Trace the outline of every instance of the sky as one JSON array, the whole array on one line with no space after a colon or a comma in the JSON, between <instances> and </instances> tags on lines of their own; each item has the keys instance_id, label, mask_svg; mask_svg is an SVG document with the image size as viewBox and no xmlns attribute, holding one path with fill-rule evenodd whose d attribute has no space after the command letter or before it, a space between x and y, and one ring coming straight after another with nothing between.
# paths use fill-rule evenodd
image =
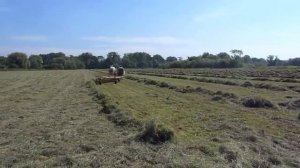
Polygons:
<instances>
[{"instance_id":1,"label":"sky","mask_svg":"<svg viewBox=\"0 0 300 168\"><path fill-rule=\"evenodd\" d=\"M166 0L0 0L0 55L6 55L14 51L24 52L28 55L55 52L63 52L69 55L78 55L84 52L90 52L97 56L105 55L109 52L114 51L120 54L131 52L147 52L151 54L160 54L165 57L170 56L182 57L197 56L205 52L216 54L220 52L228 52L233 49L241 49L244 53L254 57L265 58L269 55L276 55L281 59L300 57L300 0L294 0Z\"/></svg>"}]
</instances>

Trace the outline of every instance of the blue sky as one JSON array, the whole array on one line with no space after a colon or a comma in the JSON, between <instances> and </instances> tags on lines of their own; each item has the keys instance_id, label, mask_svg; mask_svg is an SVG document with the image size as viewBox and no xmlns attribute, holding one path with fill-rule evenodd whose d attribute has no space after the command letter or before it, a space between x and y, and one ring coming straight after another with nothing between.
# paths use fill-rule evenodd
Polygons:
<instances>
[{"instance_id":1,"label":"blue sky","mask_svg":"<svg viewBox=\"0 0 300 168\"><path fill-rule=\"evenodd\" d=\"M143 51L152 54L160 54L164 56L179 56L183 57L201 54L206 51L211 53L228 52L232 49L241 49L250 56L266 58L269 54L278 55L282 60L294 57L300 57L300 0L294 0L177 0L49 0L0 0L0 55L6 55L11 52L20 51L30 54L34 54L54 52L63 52L69 54L77 55L83 52L91 52L95 55L105 55L112 50L121 53Z\"/></svg>"}]
</instances>

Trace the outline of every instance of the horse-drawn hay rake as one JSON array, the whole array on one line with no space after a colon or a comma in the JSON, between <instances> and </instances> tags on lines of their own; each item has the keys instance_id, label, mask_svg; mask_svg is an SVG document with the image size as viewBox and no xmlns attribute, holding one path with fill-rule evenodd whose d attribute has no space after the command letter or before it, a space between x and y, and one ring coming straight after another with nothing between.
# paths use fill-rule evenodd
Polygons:
<instances>
[{"instance_id":1,"label":"horse-drawn hay rake","mask_svg":"<svg viewBox=\"0 0 300 168\"><path fill-rule=\"evenodd\" d=\"M95 82L98 85L102 85L100 84L108 83L112 82L116 84L121 81L124 75L125 75L125 71L123 67L119 67L117 70L115 67L111 66L109 69L109 73L108 74L110 75L106 76L103 76L96 79Z\"/></svg>"}]
</instances>

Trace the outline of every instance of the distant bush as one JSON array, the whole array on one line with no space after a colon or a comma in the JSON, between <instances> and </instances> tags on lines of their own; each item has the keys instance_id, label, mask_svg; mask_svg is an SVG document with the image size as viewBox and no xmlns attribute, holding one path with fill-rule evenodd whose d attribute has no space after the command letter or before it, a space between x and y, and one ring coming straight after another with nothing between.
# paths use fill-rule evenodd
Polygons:
<instances>
[{"instance_id":1,"label":"distant bush","mask_svg":"<svg viewBox=\"0 0 300 168\"><path fill-rule=\"evenodd\" d=\"M172 130L166 128L161 125L156 124L154 121L152 121L146 124L144 129L141 133L136 136L138 137L136 137L138 141L145 142L153 144L158 144L163 143L167 141L171 141L173 139L174 135L173 131L170 131Z\"/></svg>"},{"instance_id":2,"label":"distant bush","mask_svg":"<svg viewBox=\"0 0 300 168\"><path fill-rule=\"evenodd\" d=\"M269 101L263 98L258 97L254 97L252 98L245 98L242 100L242 104L246 107L257 108L270 108L275 106Z\"/></svg>"},{"instance_id":3,"label":"distant bush","mask_svg":"<svg viewBox=\"0 0 300 168\"><path fill-rule=\"evenodd\" d=\"M48 65L45 65L44 68L47 69L52 69L53 70L64 69L64 65L59 63L52 63Z\"/></svg>"}]
</instances>

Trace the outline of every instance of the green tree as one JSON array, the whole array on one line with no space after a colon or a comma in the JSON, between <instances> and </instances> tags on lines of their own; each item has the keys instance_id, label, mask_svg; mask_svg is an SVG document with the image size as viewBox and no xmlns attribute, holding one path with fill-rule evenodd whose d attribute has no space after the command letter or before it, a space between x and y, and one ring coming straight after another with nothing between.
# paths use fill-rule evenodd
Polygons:
<instances>
[{"instance_id":1,"label":"green tree","mask_svg":"<svg viewBox=\"0 0 300 168\"><path fill-rule=\"evenodd\" d=\"M288 61L288 65L299 66L300 66L300 58L292 58L294 59L289 59Z\"/></svg>"},{"instance_id":2,"label":"green tree","mask_svg":"<svg viewBox=\"0 0 300 168\"><path fill-rule=\"evenodd\" d=\"M81 53L83 54L79 55L79 58L84 64L87 69L95 69L99 67L99 63L98 58L91 53L87 53L89 52L85 53Z\"/></svg>"},{"instance_id":3,"label":"green tree","mask_svg":"<svg viewBox=\"0 0 300 168\"><path fill-rule=\"evenodd\" d=\"M177 61L177 58L173 56L170 56L166 58L167 63L168 62L172 62Z\"/></svg>"},{"instance_id":4,"label":"green tree","mask_svg":"<svg viewBox=\"0 0 300 168\"><path fill-rule=\"evenodd\" d=\"M157 55L154 55L152 59L153 61L153 68L157 68L163 64L164 64L165 60L161 55L155 54Z\"/></svg>"},{"instance_id":5,"label":"green tree","mask_svg":"<svg viewBox=\"0 0 300 168\"><path fill-rule=\"evenodd\" d=\"M15 52L10 54L9 54L7 58L7 63L10 68L27 68L28 63L27 62L27 55L24 53L19 52Z\"/></svg>"},{"instance_id":6,"label":"green tree","mask_svg":"<svg viewBox=\"0 0 300 168\"><path fill-rule=\"evenodd\" d=\"M8 67L7 66L7 58L3 56L0 56L0 69Z\"/></svg>"},{"instance_id":7,"label":"green tree","mask_svg":"<svg viewBox=\"0 0 300 168\"><path fill-rule=\"evenodd\" d=\"M133 68L152 68L153 66L153 61L152 57L148 53L142 52L136 52L134 53L126 53L123 58L122 61L122 63L124 67Z\"/></svg>"},{"instance_id":8,"label":"green tree","mask_svg":"<svg viewBox=\"0 0 300 168\"><path fill-rule=\"evenodd\" d=\"M77 57L71 56L67 58L66 58L65 62L64 69L84 69L85 67L84 63Z\"/></svg>"},{"instance_id":9,"label":"green tree","mask_svg":"<svg viewBox=\"0 0 300 168\"><path fill-rule=\"evenodd\" d=\"M43 60L41 56L37 55L32 55L29 57L30 67L30 68L35 69L41 69L42 67Z\"/></svg>"},{"instance_id":10,"label":"green tree","mask_svg":"<svg viewBox=\"0 0 300 168\"><path fill-rule=\"evenodd\" d=\"M225 52L220 52L222 53L217 54L217 58L218 57L221 59L230 59L230 55L229 54Z\"/></svg>"},{"instance_id":11,"label":"green tree","mask_svg":"<svg viewBox=\"0 0 300 168\"><path fill-rule=\"evenodd\" d=\"M121 59L120 55L116 52L111 52L107 54L107 57L105 61L106 61L105 63L106 67L109 67L110 65L119 66L121 63Z\"/></svg>"},{"instance_id":12,"label":"green tree","mask_svg":"<svg viewBox=\"0 0 300 168\"><path fill-rule=\"evenodd\" d=\"M43 61L43 67L47 69L64 69L66 58L67 58L65 54L61 52L56 53L42 54L38 55L41 57L42 57Z\"/></svg>"},{"instance_id":13,"label":"green tree","mask_svg":"<svg viewBox=\"0 0 300 168\"><path fill-rule=\"evenodd\" d=\"M278 57L274 55L269 55L267 58L268 66L274 66L278 65L280 61Z\"/></svg>"},{"instance_id":14,"label":"green tree","mask_svg":"<svg viewBox=\"0 0 300 168\"><path fill-rule=\"evenodd\" d=\"M241 57L243 56L243 51L242 50L234 49L230 51L233 55L234 57L238 57L236 56Z\"/></svg>"},{"instance_id":15,"label":"green tree","mask_svg":"<svg viewBox=\"0 0 300 168\"><path fill-rule=\"evenodd\" d=\"M253 63L251 57L249 55L245 55L243 58L243 62L247 64L252 64Z\"/></svg>"}]
</instances>

